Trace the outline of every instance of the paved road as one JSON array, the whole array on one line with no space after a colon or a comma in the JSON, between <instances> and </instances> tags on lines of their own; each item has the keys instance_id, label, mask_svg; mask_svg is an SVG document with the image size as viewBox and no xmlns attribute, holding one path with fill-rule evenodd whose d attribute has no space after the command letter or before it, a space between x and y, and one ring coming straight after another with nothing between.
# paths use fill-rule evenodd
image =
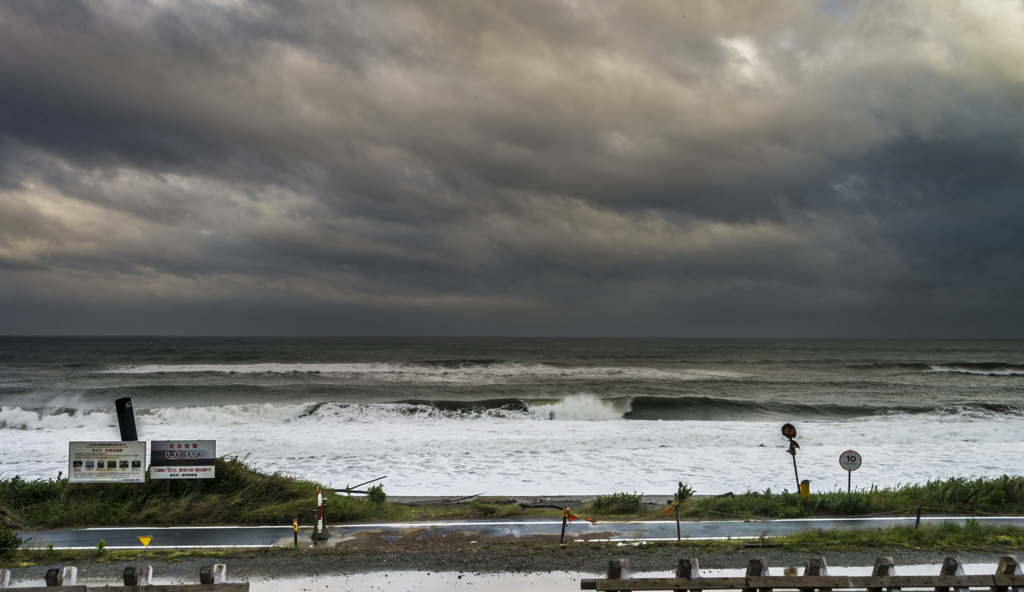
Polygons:
<instances>
[{"instance_id":1,"label":"paved road","mask_svg":"<svg viewBox=\"0 0 1024 592\"><path fill-rule=\"evenodd\" d=\"M261 547L294 544L291 526L265 526L259 527L127 527L49 530L20 533L32 547L45 547L51 544L58 549L94 549L102 539L108 549L127 549L144 547L139 537L152 537L149 547L160 549L175 549L223 547ZM813 529L845 529L886 527L898 524L913 524L914 518L883 518L785 519L766 521L685 521L681 523L682 537L692 539L757 538L763 534L779 535ZM524 536L560 533L561 522L548 519L517 519L440 522L355 524L329 526L332 536L326 544L336 543L347 535L369 531L382 531L385 535L411 529L422 529L421 537L425 538L457 532L471 532L483 537ZM594 525L581 520L568 525L567 537L576 540L609 540L613 541L672 540L676 538L676 523L670 520L625 522L602 522ZM1024 517L985 517L976 519L982 524L1024 526ZM962 524L967 517L922 517L922 523L950 521ZM300 544L309 544L311 532L310 528L300 528Z\"/></svg>"}]
</instances>

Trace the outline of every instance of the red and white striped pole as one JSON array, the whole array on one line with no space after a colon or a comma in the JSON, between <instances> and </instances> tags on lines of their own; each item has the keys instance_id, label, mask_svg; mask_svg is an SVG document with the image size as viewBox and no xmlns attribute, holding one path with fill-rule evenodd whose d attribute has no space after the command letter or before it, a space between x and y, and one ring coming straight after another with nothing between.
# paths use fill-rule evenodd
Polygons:
<instances>
[{"instance_id":1,"label":"red and white striped pole","mask_svg":"<svg viewBox=\"0 0 1024 592\"><path fill-rule=\"evenodd\" d=\"M318 532L323 532L323 500L322 491L318 487L317 494L317 503L318 507L317 520L317 528Z\"/></svg>"}]
</instances>

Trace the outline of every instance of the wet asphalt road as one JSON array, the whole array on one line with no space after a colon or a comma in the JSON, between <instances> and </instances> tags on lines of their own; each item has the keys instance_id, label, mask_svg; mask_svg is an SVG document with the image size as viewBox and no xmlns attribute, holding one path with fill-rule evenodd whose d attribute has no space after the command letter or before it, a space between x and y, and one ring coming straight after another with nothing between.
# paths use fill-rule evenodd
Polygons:
<instances>
[{"instance_id":1,"label":"wet asphalt road","mask_svg":"<svg viewBox=\"0 0 1024 592\"><path fill-rule=\"evenodd\" d=\"M122 527L48 530L19 533L30 547L43 548L51 544L58 549L94 549L102 539L108 549L127 549L144 547L141 537L152 537L148 546L159 549L285 546L293 545L293 531L291 526L227 527ZM763 535L780 535L812 529L831 529L880 528L901 524L913 525L914 518L877 518L785 519L765 521L685 521L680 523L681 537L685 539L757 538ZM326 543L331 544L357 532L380 531L386 535L410 529L421 529L420 538L426 538L458 532L473 533L481 537L528 536L560 533L561 522L549 519L505 519L441 522L356 524L328 526L331 537ZM672 540L676 539L676 523L670 520L623 522L600 522L595 525L579 519L568 526L565 537L569 540L611 540L615 541ZM1024 526L1024 517L982 517L977 519L981 524ZM963 524L968 517L921 517L922 523L951 521ZM310 545L311 528L304 527L299 530L300 545Z\"/></svg>"}]
</instances>

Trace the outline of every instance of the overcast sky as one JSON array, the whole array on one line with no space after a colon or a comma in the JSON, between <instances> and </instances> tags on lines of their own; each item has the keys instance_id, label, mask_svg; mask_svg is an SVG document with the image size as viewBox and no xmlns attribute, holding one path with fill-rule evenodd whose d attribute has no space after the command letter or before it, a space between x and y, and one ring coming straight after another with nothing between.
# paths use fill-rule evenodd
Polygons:
<instances>
[{"instance_id":1,"label":"overcast sky","mask_svg":"<svg viewBox=\"0 0 1024 592\"><path fill-rule=\"evenodd\" d=\"M464 335L1024 338L1024 2L999 0L893 2L495 1L452 2L18 0L0 3L0 334Z\"/></svg>"}]
</instances>

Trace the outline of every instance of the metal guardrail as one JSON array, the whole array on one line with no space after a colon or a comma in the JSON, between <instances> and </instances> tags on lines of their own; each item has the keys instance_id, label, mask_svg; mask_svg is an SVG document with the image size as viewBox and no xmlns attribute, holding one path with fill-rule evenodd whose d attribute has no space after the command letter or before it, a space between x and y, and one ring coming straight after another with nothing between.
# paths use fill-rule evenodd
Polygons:
<instances>
[{"instance_id":1,"label":"metal guardrail","mask_svg":"<svg viewBox=\"0 0 1024 592\"><path fill-rule=\"evenodd\" d=\"M965 575L959 557L948 557L943 562L938 576L898 576L891 557L879 557L870 576L828 576L825 558L818 556L807 561L803 576L793 575L771 576L766 558L750 559L745 577L701 577L697 558L680 559L675 578L630 578L627 558L609 561L608 577L604 579L585 579L581 581L581 590L618 591L651 590L668 590L698 592L705 590L741 590L745 592L771 592L777 589L790 589L802 592L830 592L834 589L851 589L872 592L898 592L903 588L930 588L937 592L967 592L969 588L986 588L993 592L1024 592L1024 574L1017 556L1005 556L1000 561L994 575Z\"/></svg>"}]
</instances>

